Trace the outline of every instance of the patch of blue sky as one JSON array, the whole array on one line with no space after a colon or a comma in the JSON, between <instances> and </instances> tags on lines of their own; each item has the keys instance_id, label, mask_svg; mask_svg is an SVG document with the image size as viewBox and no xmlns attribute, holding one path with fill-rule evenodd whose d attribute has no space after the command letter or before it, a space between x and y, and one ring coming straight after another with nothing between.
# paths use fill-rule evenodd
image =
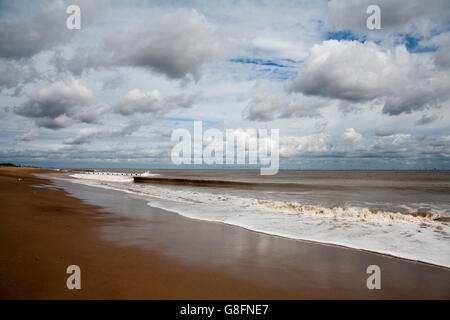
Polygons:
<instances>
[{"instance_id":1,"label":"patch of blue sky","mask_svg":"<svg viewBox=\"0 0 450 320\"><path fill-rule=\"evenodd\" d=\"M271 81L278 81L282 82L286 80L295 78L298 74L298 70L296 69L283 69L269 68L265 68L263 69L253 70L253 72L248 73L247 76L246 80L250 80L248 81L263 79Z\"/></svg>"},{"instance_id":2,"label":"patch of blue sky","mask_svg":"<svg viewBox=\"0 0 450 320\"><path fill-rule=\"evenodd\" d=\"M284 81L290 79L292 79L296 77L298 73L298 70L289 70L269 69L264 69L262 70L261 70L266 76L269 80L277 80Z\"/></svg>"},{"instance_id":3,"label":"patch of blue sky","mask_svg":"<svg viewBox=\"0 0 450 320\"><path fill-rule=\"evenodd\" d=\"M246 80L265 79L275 81L286 81L284 80L295 78L298 72L299 66L303 61L299 62L292 59L283 58L281 59L277 58L273 59L265 59L245 57L239 57L228 60L229 62L243 64L249 66L246 73Z\"/></svg>"},{"instance_id":4,"label":"patch of blue sky","mask_svg":"<svg viewBox=\"0 0 450 320\"><path fill-rule=\"evenodd\" d=\"M169 121L187 122L201 121L206 124L211 124L211 125L219 123L219 121L206 120L202 119L187 118L169 117L165 117L164 120Z\"/></svg>"},{"instance_id":5,"label":"patch of blue sky","mask_svg":"<svg viewBox=\"0 0 450 320\"><path fill-rule=\"evenodd\" d=\"M256 58L246 57L236 57L238 58L233 58L229 60L231 62L247 64L254 64L264 66L270 66L284 68L289 67L290 66L286 65L276 62L272 60ZM294 60L289 59L282 59L285 61L289 61L290 62Z\"/></svg>"},{"instance_id":6,"label":"patch of blue sky","mask_svg":"<svg viewBox=\"0 0 450 320\"><path fill-rule=\"evenodd\" d=\"M348 30L340 30L338 31L328 31L325 35L325 39L328 40L346 40L351 41L355 40L364 43L367 39L366 35L358 35L353 32L354 31Z\"/></svg>"},{"instance_id":7,"label":"patch of blue sky","mask_svg":"<svg viewBox=\"0 0 450 320\"><path fill-rule=\"evenodd\" d=\"M436 128L438 129L434 129L426 130L426 134L437 137L441 136L445 136L449 134L450 133L450 129L448 128ZM417 131L417 132L421 132L420 127L419 128Z\"/></svg>"},{"instance_id":8,"label":"patch of blue sky","mask_svg":"<svg viewBox=\"0 0 450 320\"><path fill-rule=\"evenodd\" d=\"M426 46L424 47L420 46L420 41L424 40L424 37L422 36L419 37L408 34L398 34L399 38L396 42L396 44L404 44L407 50L412 53L414 53L435 52L438 48L437 46Z\"/></svg>"}]
</instances>

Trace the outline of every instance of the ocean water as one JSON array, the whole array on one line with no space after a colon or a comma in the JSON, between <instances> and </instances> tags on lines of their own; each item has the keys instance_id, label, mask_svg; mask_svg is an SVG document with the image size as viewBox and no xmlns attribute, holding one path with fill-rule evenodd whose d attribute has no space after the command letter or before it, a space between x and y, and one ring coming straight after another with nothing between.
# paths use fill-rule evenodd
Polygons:
<instances>
[{"instance_id":1,"label":"ocean water","mask_svg":"<svg viewBox=\"0 0 450 320\"><path fill-rule=\"evenodd\" d=\"M242 227L255 231L292 238L346 246L444 266L450 267L450 171L280 171L276 176L260 176L257 170L133 170L93 170L72 173L64 178L76 183L115 190L146 200L149 206L161 208L191 218L225 223Z\"/></svg>"}]
</instances>

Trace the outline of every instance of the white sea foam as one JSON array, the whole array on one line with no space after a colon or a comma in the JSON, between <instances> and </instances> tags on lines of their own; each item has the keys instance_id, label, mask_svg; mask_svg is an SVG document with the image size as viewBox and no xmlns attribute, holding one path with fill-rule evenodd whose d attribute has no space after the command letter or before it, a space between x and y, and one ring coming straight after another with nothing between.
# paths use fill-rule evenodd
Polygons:
<instances>
[{"instance_id":1,"label":"white sea foam","mask_svg":"<svg viewBox=\"0 0 450 320\"><path fill-rule=\"evenodd\" d=\"M363 207L339 207L327 208L318 206L306 205L299 203L276 201L255 200L253 205L290 214L301 214L318 215L329 218L337 218L335 217L365 220L400 221L415 223L422 223L431 222L441 218L441 215L428 212L414 212L416 213L399 212L380 210L373 210Z\"/></svg>"},{"instance_id":2,"label":"white sea foam","mask_svg":"<svg viewBox=\"0 0 450 320\"><path fill-rule=\"evenodd\" d=\"M142 177L148 177L159 176L159 174L153 173L149 172L151 171L146 171L143 173L139 175Z\"/></svg>"},{"instance_id":3,"label":"white sea foam","mask_svg":"<svg viewBox=\"0 0 450 320\"><path fill-rule=\"evenodd\" d=\"M80 173L70 175L71 177L79 179L90 180L102 181L111 182L119 182L126 183L133 182L133 177L129 176L125 176L104 172L106 173L88 174L87 173L79 174Z\"/></svg>"}]
</instances>

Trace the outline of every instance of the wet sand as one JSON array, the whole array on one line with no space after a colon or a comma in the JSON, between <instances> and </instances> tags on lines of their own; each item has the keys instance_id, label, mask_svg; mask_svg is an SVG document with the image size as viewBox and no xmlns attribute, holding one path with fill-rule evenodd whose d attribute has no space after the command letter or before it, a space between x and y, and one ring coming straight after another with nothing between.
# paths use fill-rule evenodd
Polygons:
<instances>
[{"instance_id":1,"label":"wet sand","mask_svg":"<svg viewBox=\"0 0 450 320\"><path fill-rule=\"evenodd\" d=\"M0 200L2 204L0 215L0 298L5 299L247 299L423 299L450 298L450 270L448 269L351 249L282 238L249 231L239 227L190 219L148 206L145 201L114 191L37 178L30 174L50 172L42 169L20 168L0 168ZM82 290L67 290L66 285L66 267L72 264L80 265L82 272ZM373 264L381 267L381 290L368 290L366 286L366 267ZM54 184L61 189L34 188L33 186Z\"/></svg>"}]
</instances>

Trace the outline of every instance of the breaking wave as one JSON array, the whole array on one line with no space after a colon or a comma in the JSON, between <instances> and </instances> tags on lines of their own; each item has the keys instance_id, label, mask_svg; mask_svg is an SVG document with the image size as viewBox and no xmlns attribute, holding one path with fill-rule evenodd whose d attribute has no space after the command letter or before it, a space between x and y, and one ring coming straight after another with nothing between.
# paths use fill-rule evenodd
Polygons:
<instances>
[{"instance_id":1,"label":"breaking wave","mask_svg":"<svg viewBox=\"0 0 450 320\"><path fill-rule=\"evenodd\" d=\"M267 209L273 210L290 214L302 214L318 216L329 218L350 218L362 220L368 219L369 220L400 221L417 223L432 222L438 220L443 220L448 218L440 215L427 212L415 212L411 213L377 210L372 210L367 208L351 207L338 207L328 208L297 203L277 201L254 200L253 205Z\"/></svg>"}]
</instances>

